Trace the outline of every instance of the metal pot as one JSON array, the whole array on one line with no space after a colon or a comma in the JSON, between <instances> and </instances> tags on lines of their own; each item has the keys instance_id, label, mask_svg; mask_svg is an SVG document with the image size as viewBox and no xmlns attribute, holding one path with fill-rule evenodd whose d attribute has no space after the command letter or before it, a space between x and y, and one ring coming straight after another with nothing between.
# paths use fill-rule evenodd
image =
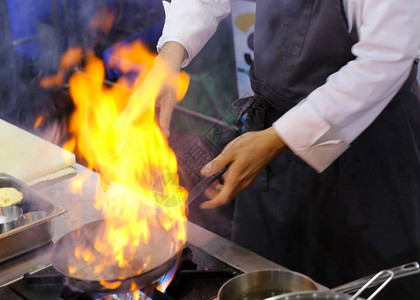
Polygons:
<instances>
[{"instance_id":1,"label":"metal pot","mask_svg":"<svg viewBox=\"0 0 420 300\"><path fill-rule=\"evenodd\" d=\"M304 292L295 292L281 295L264 299L265 300L365 300L362 298L355 298L350 295L345 294L336 292L324 291L308 291Z\"/></svg>"},{"instance_id":2,"label":"metal pot","mask_svg":"<svg viewBox=\"0 0 420 300\"><path fill-rule=\"evenodd\" d=\"M268 297L293 291L304 291L317 290L318 288L315 282L308 277L299 273L286 270L272 269L246 273L245 273L235 277L226 282L220 289L218 293L218 300L240 300L244 299L248 300L263 299Z\"/></svg>"},{"instance_id":3,"label":"metal pot","mask_svg":"<svg viewBox=\"0 0 420 300\"><path fill-rule=\"evenodd\" d=\"M4 233L12 229L14 229L14 223L18 218L22 216L23 212L23 211L20 207L14 206L7 206L5 207L0 207L0 233Z\"/></svg>"},{"instance_id":4,"label":"metal pot","mask_svg":"<svg viewBox=\"0 0 420 300\"><path fill-rule=\"evenodd\" d=\"M339 300L365 300L362 298L357 297L377 280L381 282L383 281L382 285L372 293L370 297L366 300L371 300L393 279L394 275L393 271L388 270L384 270L379 272L364 284L362 288L353 296L342 293L331 291L325 291L319 292L315 291L305 292L294 292L276 296L270 297L263 300L328 300L332 299ZM385 281L383 275L390 275Z\"/></svg>"},{"instance_id":5,"label":"metal pot","mask_svg":"<svg viewBox=\"0 0 420 300\"><path fill-rule=\"evenodd\" d=\"M23 214L22 214L17 218L16 219L3 224L0 224L0 233L5 233L21 227L25 226L29 224L32 224L45 219L48 214L47 212L43 211L33 211L35 212L30 212ZM20 211L17 212L21 212L21 208Z\"/></svg>"},{"instance_id":6,"label":"metal pot","mask_svg":"<svg viewBox=\"0 0 420 300\"><path fill-rule=\"evenodd\" d=\"M370 287L378 285L387 281L388 279L385 273L389 274L388 272L393 273L393 278L400 278L418 273L420 272L420 267L417 261L387 270L382 271L375 275L367 276L340 286L327 291L320 291L315 282L310 278L299 273L285 270L265 270L247 273L240 275L229 280L219 289L218 296L218 300L247 300L268 299L272 300L277 299L286 300L297 299L301 300L306 299L321 299L350 300L352 296L345 294L361 290L368 282ZM290 298L298 294L299 291L301 298ZM289 298L277 298L283 296L289 296ZM358 297L357 300L363 300ZM371 281L374 276L375 280Z\"/></svg>"},{"instance_id":7,"label":"metal pot","mask_svg":"<svg viewBox=\"0 0 420 300\"><path fill-rule=\"evenodd\" d=\"M15 221L17 223L17 227L24 226L28 224L31 224L45 219L48 215L49 214L45 211L32 211L34 212L29 212L24 214L19 218Z\"/></svg>"}]
</instances>

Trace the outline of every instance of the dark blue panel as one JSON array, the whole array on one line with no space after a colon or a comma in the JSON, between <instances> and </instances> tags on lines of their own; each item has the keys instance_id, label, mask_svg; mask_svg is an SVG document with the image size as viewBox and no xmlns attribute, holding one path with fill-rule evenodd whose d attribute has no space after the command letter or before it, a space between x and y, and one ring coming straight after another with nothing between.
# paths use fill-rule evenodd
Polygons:
<instances>
[{"instance_id":1,"label":"dark blue panel","mask_svg":"<svg viewBox=\"0 0 420 300\"><path fill-rule=\"evenodd\" d=\"M37 35L36 21L50 19L52 14L51 0L6 0L8 14L9 18L11 38L14 42L24 39L32 37ZM30 40L32 41L23 42L15 46L14 49L16 53L31 59L35 59L39 57L40 46L38 40Z\"/></svg>"},{"instance_id":2,"label":"dark blue panel","mask_svg":"<svg viewBox=\"0 0 420 300\"><path fill-rule=\"evenodd\" d=\"M107 72L108 77L113 79L117 78L121 76L120 72L116 69L112 69L108 67L108 61L112 55L112 51L120 45L132 42L138 40L144 44L151 49L155 49L158 41L162 33L163 27L163 21L151 26L135 35L119 43L113 47L108 49L103 53L103 57L105 64Z\"/></svg>"}]
</instances>

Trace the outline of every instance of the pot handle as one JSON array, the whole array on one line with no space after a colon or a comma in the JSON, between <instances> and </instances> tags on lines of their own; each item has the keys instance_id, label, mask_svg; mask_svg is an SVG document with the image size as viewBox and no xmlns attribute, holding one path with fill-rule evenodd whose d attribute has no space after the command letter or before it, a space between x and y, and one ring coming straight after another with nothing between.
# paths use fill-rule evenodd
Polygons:
<instances>
[{"instance_id":1,"label":"pot handle","mask_svg":"<svg viewBox=\"0 0 420 300\"><path fill-rule=\"evenodd\" d=\"M393 279L402 278L408 276L413 275L420 272L420 267L418 262L412 262L396 267L392 268L388 270L383 271L389 271L394 274ZM373 275L370 275L345 284L331 289L331 291L349 294L356 292L359 290L371 280ZM389 277L385 274L380 272L374 276L378 277L374 281L369 284L369 287L373 287L385 282Z\"/></svg>"},{"instance_id":2,"label":"pot handle","mask_svg":"<svg viewBox=\"0 0 420 300\"><path fill-rule=\"evenodd\" d=\"M356 294L355 294L349 299L352 300L357 300L357 297L372 284L381 276L388 274L389 276L382 284L382 285L373 292L367 300L371 300L393 279L394 275L393 271L388 270L384 270L379 272L366 283L362 288L358 290Z\"/></svg>"}]
</instances>

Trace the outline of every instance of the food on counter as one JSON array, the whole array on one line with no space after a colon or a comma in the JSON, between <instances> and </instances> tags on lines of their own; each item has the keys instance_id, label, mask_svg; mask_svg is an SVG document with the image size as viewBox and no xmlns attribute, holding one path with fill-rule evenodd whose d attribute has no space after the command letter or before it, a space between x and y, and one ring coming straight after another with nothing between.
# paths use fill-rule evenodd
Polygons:
<instances>
[{"instance_id":1,"label":"food on counter","mask_svg":"<svg viewBox=\"0 0 420 300\"><path fill-rule=\"evenodd\" d=\"M21 192L16 189L12 187L2 187L4 188L0 188L0 207L4 207L16 204L22 200L23 196Z\"/></svg>"}]
</instances>

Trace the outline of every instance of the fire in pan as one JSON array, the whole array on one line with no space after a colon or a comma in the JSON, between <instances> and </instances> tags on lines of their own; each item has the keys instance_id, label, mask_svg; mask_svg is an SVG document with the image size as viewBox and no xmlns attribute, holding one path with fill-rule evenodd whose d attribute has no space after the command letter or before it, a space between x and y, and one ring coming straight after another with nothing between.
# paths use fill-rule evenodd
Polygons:
<instances>
[{"instance_id":1,"label":"fire in pan","mask_svg":"<svg viewBox=\"0 0 420 300\"><path fill-rule=\"evenodd\" d=\"M134 253L126 253L131 258L128 265L121 267L117 261L111 259L98 250L96 242L97 238L103 235L106 220L99 220L85 225L63 236L55 245L52 252L52 266L65 277L65 283L70 289L94 294L123 293L149 286L155 283L175 265L183 245L170 243L173 239L175 227L167 231L157 222L152 225L149 231L153 232L147 244L138 245Z\"/></svg>"}]
</instances>

